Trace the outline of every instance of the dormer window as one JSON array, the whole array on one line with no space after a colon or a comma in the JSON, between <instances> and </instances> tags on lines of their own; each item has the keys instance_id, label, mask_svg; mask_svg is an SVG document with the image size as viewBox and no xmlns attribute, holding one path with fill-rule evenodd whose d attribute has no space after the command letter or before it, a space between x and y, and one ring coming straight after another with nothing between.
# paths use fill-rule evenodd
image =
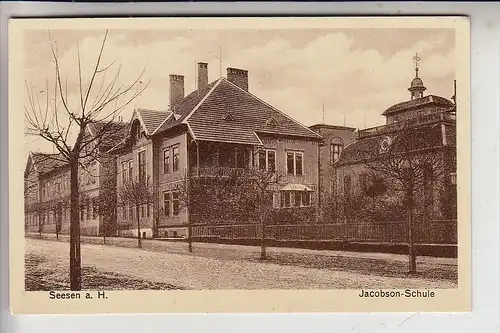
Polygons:
<instances>
[{"instance_id":1,"label":"dormer window","mask_svg":"<svg viewBox=\"0 0 500 333\"><path fill-rule=\"evenodd\" d=\"M234 117L231 112L227 112L223 117L223 121L224 120L234 121Z\"/></svg>"},{"instance_id":2,"label":"dormer window","mask_svg":"<svg viewBox=\"0 0 500 333\"><path fill-rule=\"evenodd\" d=\"M277 121L272 117L270 118L266 121L267 126L268 125L271 126L275 126L277 125Z\"/></svg>"}]
</instances>

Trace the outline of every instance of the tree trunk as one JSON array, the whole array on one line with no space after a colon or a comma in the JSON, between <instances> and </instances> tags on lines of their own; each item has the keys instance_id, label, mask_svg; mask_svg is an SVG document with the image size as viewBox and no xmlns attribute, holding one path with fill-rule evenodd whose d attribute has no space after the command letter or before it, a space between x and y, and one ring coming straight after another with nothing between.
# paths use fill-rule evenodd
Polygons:
<instances>
[{"instance_id":1,"label":"tree trunk","mask_svg":"<svg viewBox=\"0 0 500 333\"><path fill-rule=\"evenodd\" d=\"M142 247L141 236L140 222L139 209L139 205L136 205L136 218L137 222L138 238L138 247L140 248Z\"/></svg>"},{"instance_id":2,"label":"tree trunk","mask_svg":"<svg viewBox=\"0 0 500 333\"><path fill-rule=\"evenodd\" d=\"M78 170L78 158L73 158L69 165L71 166L70 173L70 289L73 291L77 291L81 290L81 264L80 241L80 228L79 213Z\"/></svg>"},{"instance_id":3,"label":"tree trunk","mask_svg":"<svg viewBox=\"0 0 500 333\"><path fill-rule=\"evenodd\" d=\"M267 259L265 241L265 236L266 238L265 231L265 224L264 219L265 221L263 214L260 214L261 233L261 249L260 260L265 260Z\"/></svg>"},{"instance_id":4,"label":"tree trunk","mask_svg":"<svg viewBox=\"0 0 500 333\"><path fill-rule=\"evenodd\" d=\"M415 274L416 272L416 253L414 244L413 225L413 210L412 206L414 205L409 205L408 210L408 240L409 268L409 273L411 274Z\"/></svg>"}]
</instances>

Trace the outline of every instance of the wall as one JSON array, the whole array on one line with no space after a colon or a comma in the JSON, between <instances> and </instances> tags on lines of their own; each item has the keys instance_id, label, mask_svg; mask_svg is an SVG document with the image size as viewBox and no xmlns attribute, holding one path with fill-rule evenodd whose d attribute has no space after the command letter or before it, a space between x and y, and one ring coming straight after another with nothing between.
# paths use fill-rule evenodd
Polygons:
<instances>
[{"instance_id":1,"label":"wall","mask_svg":"<svg viewBox=\"0 0 500 333\"><path fill-rule=\"evenodd\" d=\"M176 187L183 186L182 182L185 178L188 171L188 156L187 141L189 138L188 134L185 132L174 136L164 137L158 140L158 152L156 156L158 157L158 203L159 207L158 214L158 228L160 236L165 234L161 229L169 226L176 226L184 224L187 224L188 220L187 210L181 201L179 215L175 216L165 216L163 206L163 193L174 191ZM175 173L172 168L173 164L172 149L174 145L178 145L179 151L179 168ZM170 172L165 174L164 171L163 155L166 148L170 148ZM174 229L169 229L173 233ZM177 231L179 235L181 230Z\"/></svg>"}]
</instances>

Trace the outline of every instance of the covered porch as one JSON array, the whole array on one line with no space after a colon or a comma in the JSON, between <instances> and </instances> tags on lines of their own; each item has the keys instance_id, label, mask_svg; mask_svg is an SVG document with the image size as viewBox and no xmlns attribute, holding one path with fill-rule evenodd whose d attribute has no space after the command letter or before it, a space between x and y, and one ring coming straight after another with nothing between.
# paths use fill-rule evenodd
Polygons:
<instances>
[{"instance_id":1,"label":"covered porch","mask_svg":"<svg viewBox=\"0 0 500 333\"><path fill-rule=\"evenodd\" d=\"M250 145L204 141L198 141L192 143L189 148L189 168L191 176L227 176L236 172L251 168L254 164L254 147Z\"/></svg>"}]
</instances>

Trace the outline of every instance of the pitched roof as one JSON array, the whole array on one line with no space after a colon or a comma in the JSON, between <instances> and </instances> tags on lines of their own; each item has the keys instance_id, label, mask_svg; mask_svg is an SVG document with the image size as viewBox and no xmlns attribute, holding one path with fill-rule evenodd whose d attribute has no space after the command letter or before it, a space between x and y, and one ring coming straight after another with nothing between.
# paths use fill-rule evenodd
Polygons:
<instances>
[{"instance_id":1,"label":"pitched roof","mask_svg":"<svg viewBox=\"0 0 500 333\"><path fill-rule=\"evenodd\" d=\"M221 79L219 79L209 84L208 86L201 90L196 90L191 93L182 100L180 104L175 107L173 111L178 115L175 119L172 117L162 123L160 127L156 130L154 134L158 134L181 123L189 114L205 97L211 90Z\"/></svg>"},{"instance_id":2,"label":"pitched roof","mask_svg":"<svg viewBox=\"0 0 500 333\"><path fill-rule=\"evenodd\" d=\"M103 150L107 150L116 145L121 141L128 135L130 124L121 122L111 121L104 121L95 121L89 124L89 129L92 134L97 135L102 134L102 138L101 143Z\"/></svg>"},{"instance_id":3,"label":"pitched roof","mask_svg":"<svg viewBox=\"0 0 500 333\"><path fill-rule=\"evenodd\" d=\"M59 153L54 154L50 154L37 152L33 152L30 154L31 162L39 174L43 174L65 166L70 166L66 159ZM27 163L30 163L29 159Z\"/></svg>"},{"instance_id":4,"label":"pitched roof","mask_svg":"<svg viewBox=\"0 0 500 333\"><path fill-rule=\"evenodd\" d=\"M255 145L263 145L257 134L272 134L296 136L319 140L321 136L250 93L240 88L223 77L210 84L200 92L196 91L187 96L174 111L179 115L178 119L163 123L154 133L158 134L169 128L181 123L187 124L194 138L198 140L226 142ZM231 113L232 118L228 119L224 115Z\"/></svg>"},{"instance_id":5,"label":"pitched roof","mask_svg":"<svg viewBox=\"0 0 500 333\"><path fill-rule=\"evenodd\" d=\"M160 111L145 109L136 109L137 112L146 131L148 135L152 135L155 131L168 117L172 115L172 112L168 111Z\"/></svg>"},{"instance_id":6,"label":"pitched roof","mask_svg":"<svg viewBox=\"0 0 500 333\"><path fill-rule=\"evenodd\" d=\"M400 131L386 135L372 136L359 139L345 146L334 166L340 166L346 164L357 163L361 163L368 160L379 157L381 144L384 139L388 136L393 138L400 134L404 135L409 132ZM430 148L441 145L441 128L435 125L436 124L414 129L409 129L415 137L415 149Z\"/></svg>"},{"instance_id":7,"label":"pitched roof","mask_svg":"<svg viewBox=\"0 0 500 333\"><path fill-rule=\"evenodd\" d=\"M431 105L444 106L448 108L454 105L451 101L445 98L439 96L433 95L427 95L427 96L407 101L396 104L390 107L381 114L383 115L387 115L401 112L406 111L412 109L419 109Z\"/></svg>"}]
</instances>

